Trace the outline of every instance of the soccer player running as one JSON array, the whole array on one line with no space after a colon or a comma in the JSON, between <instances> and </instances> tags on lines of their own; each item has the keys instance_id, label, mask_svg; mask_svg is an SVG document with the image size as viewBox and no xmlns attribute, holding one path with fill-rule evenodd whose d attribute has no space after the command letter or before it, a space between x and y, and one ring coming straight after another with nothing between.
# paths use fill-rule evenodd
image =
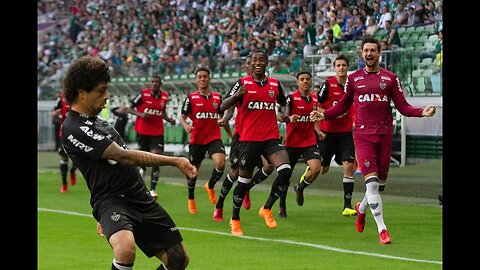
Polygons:
<instances>
[{"instance_id":1,"label":"soccer player running","mask_svg":"<svg viewBox=\"0 0 480 270\"><path fill-rule=\"evenodd\" d=\"M287 105L283 113L279 112L277 115L277 121L286 123L286 128L285 145L289 158L292 171L301 156L307 165L306 170L300 178L299 183L294 184L294 190L296 194L296 201L299 206L302 206L304 202L304 197L303 193L304 189L314 182L320 172L321 165L320 154L317 144L317 136L315 132L315 123L310 120L309 116L312 111L317 110L318 104L317 96L310 91L312 84L312 76L310 72L306 71L300 71L296 76L296 81L298 89L289 95L286 101ZM286 192L285 195L280 197L280 201L279 216L287 217L286 210Z\"/></svg>"},{"instance_id":2,"label":"soccer player running","mask_svg":"<svg viewBox=\"0 0 480 270\"><path fill-rule=\"evenodd\" d=\"M352 216L356 215L356 211L352 206L351 202L354 188L354 171L355 149L352 132L354 111L352 106L347 112L333 119L320 121L319 126L321 131L326 135L324 139L318 140L318 144L322 158L321 174L325 174L329 171L330 163L335 154L335 162L343 167L343 178L344 202L342 216ZM344 54L340 54L334 60L333 65L335 73L335 77L328 78L323 84L318 94L319 110L322 112L335 106L344 95L344 86L347 80L347 73L349 65L349 60Z\"/></svg>"},{"instance_id":3,"label":"soccer player running","mask_svg":"<svg viewBox=\"0 0 480 270\"><path fill-rule=\"evenodd\" d=\"M58 118L60 123L60 129L56 135L57 139L60 143L56 143L57 147L57 151L60 157L60 168L62 183L60 192L65 194L68 190L67 178L68 170L70 177L70 183L72 186L76 184L76 167L72 161L72 166L69 172L68 166L69 160L68 156L65 151L61 145L61 140L62 134L61 127L67 116L70 109L70 107L65 98L64 94L60 93L56 100L55 105L52 111L52 118Z\"/></svg>"},{"instance_id":4,"label":"soccer player running","mask_svg":"<svg viewBox=\"0 0 480 270\"><path fill-rule=\"evenodd\" d=\"M260 209L258 214L263 218L269 228L276 228L277 224L271 213L271 208L278 198L287 191L289 179L292 173L287 153L279 138L279 133L276 114L276 107L277 101L282 107L286 105L286 96L280 82L276 79L265 75L267 63L267 54L262 51L254 51L251 57L251 62L253 73L239 79L228 92L227 97L222 103L222 109L228 109L236 103L241 104L238 108L242 116L239 129L239 173L238 182L233 193L233 206L232 217L230 221L231 233L238 236L243 234L240 222L240 211L245 194L248 190L257 161L262 154L276 168L278 175L272 186L270 194L266 202Z\"/></svg>"},{"instance_id":5,"label":"soccer player running","mask_svg":"<svg viewBox=\"0 0 480 270\"><path fill-rule=\"evenodd\" d=\"M114 258L111 269L132 270L136 254L136 245L148 257L156 257L162 262L157 269L185 269L190 260L183 243L182 237L177 226L163 207L158 204L150 194L136 166L175 166L188 177L196 177L197 171L185 157L171 157L138 150L129 150L118 132L108 122L97 116L105 105L109 97L108 87L111 77L108 64L100 58L85 56L71 64L65 75L63 84L66 100L72 107L62 127L62 144L67 154L78 167L85 179L91 195L90 200L93 217L100 223L100 227L113 251Z\"/></svg>"},{"instance_id":6,"label":"soccer player running","mask_svg":"<svg viewBox=\"0 0 480 270\"><path fill-rule=\"evenodd\" d=\"M186 132L190 134L189 155L190 162L199 170L207 152L214 162L214 167L210 179L204 186L205 190L207 191L209 200L213 204L217 203L214 187L215 183L221 178L224 172L226 156L225 153L225 148L221 139L221 133L220 126L222 125L231 138L231 131L228 122L225 126L221 118L223 114L220 111L220 105L222 102L222 95L209 89L210 77L210 71L206 68L198 68L195 73L195 79L197 86L197 91L188 94L183 103L180 123L184 128ZM188 194L188 210L190 214L198 214L194 193L197 177L193 178L187 178ZM191 125L187 123L187 117L192 121Z\"/></svg>"},{"instance_id":7,"label":"soccer player running","mask_svg":"<svg viewBox=\"0 0 480 270\"><path fill-rule=\"evenodd\" d=\"M150 87L142 89L140 93L131 100L131 105L128 109L128 112L137 116L135 122L134 127L136 132L139 149L143 151L149 151L156 154L163 154L164 150L164 119L172 125L176 123L175 119L168 116L166 110L166 106L168 101L169 95L166 91L161 90L162 82L160 76L155 75L151 77L150 83ZM150 194L156 199L158 199L158 195L155 190L158 182L160 171L159 166L153 166L151 172L151 177ZM147 167L142 166L140 170L142 177Z\"/></svg>"},{"instance_id":8,"label":"soccer player running","mask_svg":"<svg viewBox=\"0 0 480 270\"><path fill-rule=\"evenodd\" d=\"M233 136L231 139L230 152L229 156L231 164L231 169L223 181L219 196L214 210L213 221L218 222L223 221L223 208L225 199L232 187L234 182L238 179L239 171L239 147L238 149L239 141L239 130L241 118L241 113L239 108L240 104L236 102L236 106L232 106L227 110L226 110L222 119L224 125L228 125L228 121L232 118L236 107L237 108L234 127ZM274 168L272 164L269 164L267 160L262 155L260 159L256 164L259 169L253 176L242 203L243 207L248 210L251 206L249 191L254 185L262 182L272 173ZM253 73L250 62L251 56L250 54L246 59L244 66L247 76Z\"/></svg>"},{"instance_id":9,"label":"soccer player running","mask_svg":"<svg viewBox=\"0 0 480 270\"><path fill-rule=\"evenodd\" d=\"M376 38L367 37L362 40L362 56L366 63L365 68L354 72L348 76L345 86L346 91L344 96L336 105L322 113L317 111L312 112L312 120L333 119L348 111L353 103L355 111L353 137L359 164L365 179L366 189L365 195L362 201L356 204L357 217L355 224L358 232L363 232L365 225L366 210L369 206L376 223L379 234L380 244L390 244L391 240L384 222L382 201L379 191L384 191L390 164L391 144L393 129L393 120L391 104L392 100L394 105L401 114L408 117L430 117L434 115L436 110L435 105L428 105L424 108L418 108L411 105L405 99L402 87L397 75L388 70L380 68L379 61L381 54L381 44Z\"/></svg>"}]
</instances>

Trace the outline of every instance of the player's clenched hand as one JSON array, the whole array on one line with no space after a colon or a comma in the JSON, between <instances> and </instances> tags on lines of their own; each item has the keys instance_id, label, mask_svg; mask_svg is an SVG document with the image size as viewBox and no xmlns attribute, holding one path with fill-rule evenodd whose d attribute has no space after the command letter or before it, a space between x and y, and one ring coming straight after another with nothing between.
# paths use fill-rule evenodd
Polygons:
<instances>
[{"instance_id":1,"label":"player's clenched hand","mask_svg":"<svg viewBox=\"0 0 480 270\"><path fill-rule=\"evenodd\" d=\"M434 105L429 105L425 107L422 112L422 116L425 117L430 117L434 115L435 115L436 111L436 106Z\"/></svg>"},{"instance_id":2,"label":"player's clenched hand","mask_svg":"<svg viewBox=\"0 0 480 270\"><path fill-rule=\"evenodd\" d=\"M323 113L319 112L315 110L311 112L309 116L311 122L314 122L319 121L324 119L324 117Z\"/></svg>"},{"instance_id":3,"label":"player's clenched hand","mask_svg":"<svg viewBox=\"0 0 480 270\"><path fill-rule=\"evenodd\" d=\"M180 169L189 179L192 179L196 177L197 175L197 171L196 167L189 162L189 160L183 157L178 157L178 161L176 167Z\"/></svg>"}]
</instances>

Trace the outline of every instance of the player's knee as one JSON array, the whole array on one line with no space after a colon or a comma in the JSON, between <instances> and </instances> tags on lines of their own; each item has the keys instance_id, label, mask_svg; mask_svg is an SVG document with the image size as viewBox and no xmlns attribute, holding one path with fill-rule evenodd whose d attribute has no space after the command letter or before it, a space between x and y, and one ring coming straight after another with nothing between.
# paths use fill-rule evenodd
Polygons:
<instances>
[{"instance_id":1,"label":"player's knee","mask_svg":"<svg viewBox=\"0 0 480 270\"><path fill-rule=\"evenodd\" d=\"M170 270L180 270L185 269L189 262L189 257L185 250L181 244L177 244L175 245L170 247L166 249L167 259L167 268Z\"/></svg>"},{"instance_id":2,"label":"player's knee","mask_svg":"<svg viewBox=\"0 0 480 270\"><path fill-rule=\"evenodd\" d=\"M320 171L321 174L326 174L329 170L329 166L321 166Z\"/></svg>"},{"instance_id":3,"label":"player's knee","mask_svg":"<svg viewBox=\"0 0 480 270\"><path fill-rule=\"evenodd\" d=\"M130 264L134 262L136 254L136 248L135 243L131 243L126 241L121 244L115 246L114 251L115 260L118 262L125 264Z\"/></svg>"}]
</instances>

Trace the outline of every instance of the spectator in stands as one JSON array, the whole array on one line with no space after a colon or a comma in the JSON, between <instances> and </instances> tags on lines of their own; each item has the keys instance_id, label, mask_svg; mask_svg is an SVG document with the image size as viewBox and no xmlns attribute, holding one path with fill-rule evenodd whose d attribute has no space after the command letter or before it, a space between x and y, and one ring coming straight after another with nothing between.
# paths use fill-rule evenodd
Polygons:
<instances>
[{"instance_id":1,"label":"spectator in stands","mask_svg":"<svg viewBox=\"0 0 480 270\"><path fill-rule=\"evenodd\" d=\"M408 13L407 24L406 22L405 27L411 27L415 25L415 17L416 19L415 12L415 6L413 5L408 7Z\"/></svg>"},{"instance_id":2,"label":"spectator in stands","mask_svg":"<svg viewBox=\"0 0 480 270\"><path fill-rule=\"evenodd\" d=\"M406 25L408 21L408 13L406 9L404 7L402 2L399 2L397 5L397 9L395 13L394 14L394 18L393 23L395 27L401 27Z\"/></svg>"},{"instance_id":3,"label":"spectator in stands","mask_svg":"<svg viewBox=\"0 0 480 270\"><path fill-rule=\"evenodd\" d=\"M438 37L439 39L435 45L434 49L431 51L427 51L421 52L418 56L418 57L420 61L424 59L425 58L429 58L433 59L438 58L440 53L441 53L443 45L443 30L440 30L438 33Z\"/></svg>"},{"instance_id":4,"label":"spectator in stands","mask_svg":"<svg viewBox=\"0 0 480 270\"><path fill-rule=\"evenodd\" d=\"M365 30L364 31L364 36L371 36L373 37L377 31L378 27L374 17L373 16L369 16L371 17L368 17L367 26Z\"/></svg>"},{"instance_id":5,"label":"spectator in stands","mask_svg":"<svg viewBox=\"0 0 480 270\"><path fill-rule=\"evenodd\" d=\"M379 236L380 244L390 244L391 240L384 221L382 200L379 191L384 191L390 165L393 125L391 101L402 115L409 117L431 117L435 115L436 105L428 105L424 108L413 107L406 100L399 79L396 74L381 68L379 60L381 54L380 43L376 38L367 37L362 40L362 56L366 63L366 67L350 74L347 78L345 95L335 106L323 112L313 111L311 116L313 121L333 119L348 111L353 104L355 108L355 128L353 134L357 155L361 171L365 178L366 190L363 200L356 203L357 218L355 224L358 232L364 231L367 206L369 207L376 223Z\"/></svg>"},{"instance_id":6,"label":"spectator in stands","mask_svg":"<svg viewBox=\"0 0 480 270\"><path fill-rule=\"evenodd\" d=\"M137 245L148 258L155 256L162 262L158 269L185 269L189 261L189 257L183 243L181 235L176 225L167 212L150 196L142 178L134 165L153 166L175 166L183 173L191 178L198 174L196 170L184 157L169 157L141 151L127 149L123 140L110 124L97 116L109 98L108 85L111 79L108 66L102 59L88 56L81 58L70 66L64 79L64 92L67 103L71 105L71 109L62 126L62 143L66 152L78 166L85 179L91 194L90 200L93 216L98 222L97 227L98 233L104 236L112 249L114 257L111 270L133 270Z\"/></svg>"},{"instance_id":7,"label":"spectator in stands","mask_svg":"<svg viewBox=\"0 0 480 270\"><path fill-rule=\"evenodd\" d=\"M387 31L385 34L384 39L387 43L388 44L387 49L395 49L401 47L401 40L397 30L392 26L392 22L390 20L386 20L388 21L385 21L385 28Z\"/></svg>"},{"instance_id":8,"label":"spectator in stands","mask_svg":"<svg viewBox=\"0 0 480 270\"><path fill-rule=\"evenodd\" d=\"M52 111L52 119L58 119L60 128L56 134L56 144L58 145L56 149L60 157L60 167L59 165L61 175L62 183L60 192L64 193L68 191L67 177L68 171L70 176L70 183L72 186L76 184L76 171L77 167L72 160L72 165L69 171L68 167L69 159L67 154L61 144L62 131L61 128L70 110L70 106L66 99L64 94L62 93L57 96L54 107Z\"/></svg>"},{"instance_id":9,"label":"spectator in stands","mask_svg":"<svg viewBox=\"0 0 480 270\"><path fill-rule=\"evenodd\" d=\"M382 9L382 14L378 22L378 26L377 24L378 29L384 29L385 27L385 23L386 21L390 21L390 23L393 19L393 17L389 9L388 5L384 5Z\"/></svg>"},{"instance_id":10,"label":"spectator in stands","mask_svg":"<svg viewBox=\"0 0 480 270\"><path fill-rule=\"evenodd\" d=\"M190 134L189 155L190 163L199 170L202 162L205 158L206 152L213 159L214 163L210 179L204 186L208 194L209 201L216 205L217 201L214 187L216 183L222 176L224 172L226 155L224 146L222 140L220 126L222 114L219 109L223 98L218 92L211 91L209 88L210 80L210 71L205 68L198 68L195 73L195 79L197 86L197 91L188 94L183 103L180 123L188 134ZM198 214L194 193L197 177L187 177L188 195L188 210L190 214ZM230 138L232 137L229 124L223 126ZM191 124L187 123L187 118L191 119Z\"/></svg>"},{"instance_id":11,"label":"spectator in stands","mask_svg":"<svg viewBox=\"0 0 480 270\"><path fill-rule=\"evenodd\" d=\"M414 26L416 26L423 25L427 23L429 19L427 12L425 9L425 5L422 3L417 3L415 7L416 7L415 12Z\"/></svg>"},{"instance_id":12,"label":"spectator in stands","mask_svg":"<svg viewBox=\"0 0 480 270\"><path fill-rule=\"evenodd\" d=\"M160 75L153 75L150 79L150 85L148 88L144 88L129 102L131 103L128 112L136 116L134 127L136 132L139 149L143 151L149 151L155 154L163 154L164 150L164 120L168 122L172 125L175 125L176 121L174 118L169 117L166 111L166 106L168 101L169 95L166 91L160 89L162 82ZM151 177L150 194L156 199L158 199L158 195L155 190L159 177L160 171L159 166L153 166L151 172ZM146 168L144 165L139 169L143 178Z\"/></svg>"}]
</instances>

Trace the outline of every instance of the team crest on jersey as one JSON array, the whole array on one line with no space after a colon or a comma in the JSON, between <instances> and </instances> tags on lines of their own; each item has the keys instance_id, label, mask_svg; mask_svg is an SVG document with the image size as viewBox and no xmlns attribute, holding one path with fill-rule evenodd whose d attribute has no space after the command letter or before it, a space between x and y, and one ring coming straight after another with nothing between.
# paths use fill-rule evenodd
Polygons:
<instances>
[{"instance_id":1,"label":"team crest on jersey","mask_svg":"<svg viewBox=\"0 0 480 270\"><path fill-rule=\"evenodd\" d=\"M368 167L370 166L370 162L369 161L365 161L364 164L367 168Z\"/></svg>"},{"instance_id":2,"label":"team crest on jersey","mask_svg":"<svg viewBox=\"0 0 480 270\"><path fill-rule=\"evenodd\" d=\"M218 107L218 103L214 102L213 103L214 110L215 109L219 108Z\"/></svg>"},{"instance_id":3,"label":"team crest on jersey","mask_svg":"<svg viewBox=\"0 0 480 270\"><path fill-rule=\"evenodd\" d=\"M118 214L115 212L114 212L111 217L111 219L115 222L117 222L120 218L120 214Z\"/></svg>"},{"instance_id":4,"label":"team crest on jersey","mask_svg":"<svg viewBox=\"0 0 480 270\"><path fill-rule=\"evenodd\" d=\"M386 83L382 82L380 82L379 86L381 90L384 90L386 86Z\"/></svg>"},{"instance_id":5,"label":"team crest on jersey","mask_svg":"<svg viewBox=\"0 0 480 270\"><path fill-rule=\"evenodd\" d=\"M275 93L274 90L269 90L268 93L270 97L273 97Z\"/></svg>"},{"instance_id":6,"label":"team crest on jersey","mask_svg":"<svg viewBox=\"0 0 480 270\"><path fill-rule=\"evenodd\" d=\"M163 101L161 101L160 104L161 107L164 107L165 106L165 102Z\"/></svg>"}]
</instances>

